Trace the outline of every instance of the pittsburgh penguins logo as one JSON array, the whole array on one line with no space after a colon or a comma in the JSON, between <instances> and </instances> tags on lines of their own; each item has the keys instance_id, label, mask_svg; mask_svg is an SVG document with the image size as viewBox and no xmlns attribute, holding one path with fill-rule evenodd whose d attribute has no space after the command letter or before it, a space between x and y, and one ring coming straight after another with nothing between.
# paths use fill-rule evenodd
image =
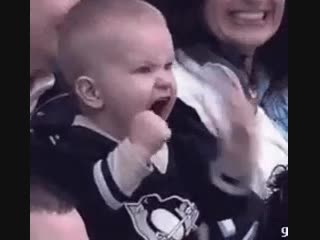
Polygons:
<instances>
[{"instance_id":1,"label":"pittsburgh penguins logo","mask_svg":"<svg viewBox=\"0 0 320 240\"><path fill-rule=\"evenodd\" d=\"M151 194L143 197L136 203L125 203L125 207L130 216L136 231L145 240L182 240L197 228L196 223L199 216L199 212L196 206L187 199L183 199L177 196L172 196L163 200L158 194Z\"/></svg>"}]
</instances>

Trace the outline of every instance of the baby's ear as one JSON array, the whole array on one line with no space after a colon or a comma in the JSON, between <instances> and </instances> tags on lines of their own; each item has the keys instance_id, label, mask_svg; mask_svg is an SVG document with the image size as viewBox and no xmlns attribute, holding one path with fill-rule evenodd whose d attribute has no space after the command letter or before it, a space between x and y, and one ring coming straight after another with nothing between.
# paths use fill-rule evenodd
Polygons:
<instances>
[{"instance_id":1,"label":"baby's ear","mask_svg":"<svg viewBox=\"0 0 320 240\"><path fill-rule=\"evenodd\" d=\"M103 107L103 100L101 96L100 92L97 87L96 82L95 80L89 77L85 76L81 76L76 80L75 87L75 91L78 97L85 106L95 109L98 109Z\"/></svg>"}]
</instances>

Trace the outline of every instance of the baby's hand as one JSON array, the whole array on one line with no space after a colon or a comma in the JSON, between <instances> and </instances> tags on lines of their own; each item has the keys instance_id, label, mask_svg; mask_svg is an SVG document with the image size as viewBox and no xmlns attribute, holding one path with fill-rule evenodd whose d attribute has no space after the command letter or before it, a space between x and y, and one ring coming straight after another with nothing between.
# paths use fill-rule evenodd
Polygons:
<instances>
[{"instance_id":1,"label":"baby's hand","mask_svg":"<svg viewBox=\"0 0 320 240\"><path fill-rule=\"evenodd\" d=\"M159 151L165 142L169 140L171 136L171 131L165 121L157 115L150 111L144 111L137 114L133 120L131 124L129 136L129 140L138 148L144 159L149 160L151 157L153 155Z\"/></svg>"}]
</instances>

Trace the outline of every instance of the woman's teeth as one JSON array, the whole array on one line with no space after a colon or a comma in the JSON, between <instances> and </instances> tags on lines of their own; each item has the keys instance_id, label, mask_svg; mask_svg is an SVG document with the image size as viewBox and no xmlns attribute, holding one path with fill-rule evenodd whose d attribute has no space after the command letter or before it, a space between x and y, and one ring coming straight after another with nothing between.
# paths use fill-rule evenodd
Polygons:
<instances>
[{"instance_id":1,"label":"woman's teeth","mask_svg":"<svg viewBox=\"0 0 320 240\"><path fill-rule=\"evenodd\" d=\"M242 11L236 11L238 12L233 12L232 14L235 19L241 23L258 23L264 20L266 15L267 14L263 11L250 12Z\"/></svg>"}]
</instances>

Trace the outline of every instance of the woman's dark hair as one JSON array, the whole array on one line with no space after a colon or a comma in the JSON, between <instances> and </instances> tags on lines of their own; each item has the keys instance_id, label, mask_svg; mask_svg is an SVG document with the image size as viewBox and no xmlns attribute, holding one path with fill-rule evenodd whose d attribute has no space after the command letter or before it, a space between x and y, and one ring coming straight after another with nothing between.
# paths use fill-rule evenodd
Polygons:
<instances>
[{"instance_id":1,"label":"woman's dark hair","mask_svg":"<svg viewBox=\"0 0 320 240\"><path fill-rule=\"evenodd\" d=\"M206 29L203 19L202 8L203 8L204 0L145 0L150 3L156 7L162 12L166 19L170 30L173 36L174 43L176 48L181 48L195 44L201 42L210 40L210 42L215 41L214 37L210 36Z\"/></svg>"},{"instance_id":2,"label":"woman's dark hair","mask_svg":"<svg viewBox=\"0 0 320 240\"><path fill-rule=\"evenodd\" d=\"M257 240L267 240L274 239L272 240L282 239L282 228L288 228L288 167L280 165L276 167L270 181L269 186L272 192L271 196L267 199L266 204L266 214L261 226L260 226Z\"/></svg>"},{"instance_id":3,"label":"woman's dark hair","mask_svg":"<svg viewBox=\"0 0 320 240\"><path fill-rule=\"evenodd\" d=\"M287 76L288 72L288 0L287 0L285 4L285 10L282 22L277 33L264 45L258 49L256 54L257 58L261 61L271 75L273 87L277 88L288 87L288 80Z\"/></svg>"}]
</instances>

